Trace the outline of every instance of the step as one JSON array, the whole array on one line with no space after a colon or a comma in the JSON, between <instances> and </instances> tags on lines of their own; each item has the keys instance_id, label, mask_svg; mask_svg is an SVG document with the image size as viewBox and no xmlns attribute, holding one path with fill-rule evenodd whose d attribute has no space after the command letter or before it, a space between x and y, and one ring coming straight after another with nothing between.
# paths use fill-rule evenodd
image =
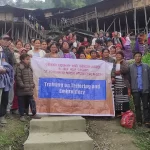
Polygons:
<instances>
[{"instance_id":1,"label":"step","mask_svg":"<svg viewBox=\"0 0 150 150\"><path fill-rule=\"evenodd\" d=\"M42 132L46 133L49 132L47 133L64 132L84 132L86 129L86 123L84 118L80 117L71 117L57 116L55 117L45 117L41 119L37 120L32 120L30 123L30 133L42 133Z\"/></svg>"},{"instance_id":2,"label":"step","mask_svg":"<svg viewBox=\"0 0 150 150\"><path fill-rule=\"evenodd\" d=\"M67 132L65 133L30 133L28 140L25 142L24 146L24 150L93 150L93 140L84 132Z\"/></svg>"}]
</instances>

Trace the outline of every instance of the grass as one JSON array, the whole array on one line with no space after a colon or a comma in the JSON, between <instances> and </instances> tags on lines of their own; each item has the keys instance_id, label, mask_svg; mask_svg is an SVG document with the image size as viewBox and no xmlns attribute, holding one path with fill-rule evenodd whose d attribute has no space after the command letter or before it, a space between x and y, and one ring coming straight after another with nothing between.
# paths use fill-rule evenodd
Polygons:
<instances>
[{"instance_id":1,"label":"grass","mask_svg":"<svg viewBox=\"0 0 150 150\"><path fill-rule=\"evenodd\" d=\"M120 131L125 134L129 134L133 136L135 139L135 143L137 147L139 147L140 150L150 150L150 130L147 129L143 127L138 127L140 128L132 129L126 129L124 128Z\"/></svg>"},{"instance_id":2,"label":"grass","mask_svg":"<svg viewBox=\"0 0 150 150\"><path fill-rule=\"evenodd\" d=\"M28 126L29 122L24 123L20 122L17 118L15 118L11 120L8 120L8 124L4 127L0 127L0 150L7 150L5 149L14 150L23 150L23 144L26 139L27 139L28 133Z\"/></svg>"}]
</instances>

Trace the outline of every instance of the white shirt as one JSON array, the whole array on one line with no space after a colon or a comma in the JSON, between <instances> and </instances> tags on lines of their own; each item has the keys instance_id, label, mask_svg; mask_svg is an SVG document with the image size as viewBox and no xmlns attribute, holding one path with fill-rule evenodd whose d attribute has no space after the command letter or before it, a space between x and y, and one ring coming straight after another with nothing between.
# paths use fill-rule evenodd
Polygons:
<instances>
[{"instance_id":1,"label":"white shirt","mask_svg":"<svg viewBox=\"0 0 150 150\"><path fill-rule=\"evenodd\" d=\"M120 64L116 64L116 71L120 71ZM121 79L122 79L122 76L121 75L117 75L116 78Z\"/></svg>"},{"instance_id":2,"label":"white shirt","mask_svg":"<svg viewBox=\"0 0 150 150\"><path fill-rule=\"evenodd\" d=\"M93 38L92 42L92 46L94 46L96 42L97 38Z\"/></svg>"}]
</instances>

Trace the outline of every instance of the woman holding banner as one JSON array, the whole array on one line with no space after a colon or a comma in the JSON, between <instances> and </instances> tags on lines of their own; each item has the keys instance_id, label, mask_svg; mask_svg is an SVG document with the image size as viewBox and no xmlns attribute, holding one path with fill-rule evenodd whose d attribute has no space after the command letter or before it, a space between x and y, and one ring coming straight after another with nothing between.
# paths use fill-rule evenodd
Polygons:
<instances>
[{"instance_id":1,"label":"woman holding banner","mask_svg":"<svg viewBox=\"0 0 150 150\"><path fill-rule=\"evenodd\" d=\"M122 51L118 51L116 54L115 72L115 78L111 79L114 81L114 93L115 107L116 113L119 114L122 112L125 112L129 110L129 95L128 97L129 89L129 79L128 81L129 68L128 64L124 59L124 53Z\"/></svg>"},{"instance_id":2,"label":"woman holding banner","mask_svg":"<svg viewBox=\"0 0 150 150\"><path fill-rule=\"evenodd\" d=\"M49 54L48 52L45 56L45 58L60 58L60 56L58 54L58 48L56 44L57 43L52 43L49 48L50 52Z\"/></svg>"}]
</instances>

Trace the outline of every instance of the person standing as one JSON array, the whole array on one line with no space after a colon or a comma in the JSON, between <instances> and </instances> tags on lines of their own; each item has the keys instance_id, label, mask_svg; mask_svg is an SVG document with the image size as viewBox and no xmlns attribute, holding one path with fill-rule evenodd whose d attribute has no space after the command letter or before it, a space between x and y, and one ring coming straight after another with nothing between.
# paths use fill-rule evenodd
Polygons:
<instances>
[{"instance_id":1,"label":"person standing","mask_svg":"<svg viewBox=\"0 0 150 150\"><path fill-rule=\"evenodd\" d=\"M119 115L122 113L120 112L125 112L129 110L130 109L129 106L129 95L128 97L130 86L128 76L129 72L129 68L128 64L124 59L124 53L122 51L118 51L116 54L115 72L115 74L112 74L112 81L114 84L114 94L115 106L116 114Z\"/></svg>"},{"instance_id":2,"label":"person standing","mask_svg":"<svg viewBox=\"0 0 150 150\"><path fill-rule=\"evenodd\" d=\"M39 119L36 115L36 104L33 98L33 92L35 85L33 79L33 73L32 69L30 65L30 56L27 54L22 54L20 57L20 63L17 67L16 72L16 87L18 99L19 108L20 120L21 121L23 122L26 121L24 115L24 111L25 113L26 109L27 111L30 104L32 114L34 119ZM26 112L27 114L29 113L27 112Z\"/></svg>"},{"instance_id":3,"label":"person standing","mask_svg":"<svg viewBox=\"0 0 150 150\"><path fill-rule=\"evenodd\" d=\"M29 51L28 50L28 55L30 55L32 57L41 57L41 58L45 56L46 52L45 51L40 49L41 47L41 41L38 39L37 38L34 42L34 49Z\"/></svg>"},{"instance_id":4,"label":"person standing","mask_svg":"<svg viewBox=\"0 0 150 150\"><path fill-rule=\"evenodd\" d=\"M134 55L135 63L129 66L130 82L131 86L131 90L133 97L133 99L135 107L136 119L138 126L142 126L143 121L142 117L141 108L141 100L143 104L143 111L144 123L145 125L149 125L150 121L150 109L149 100L150 76L150 67L146 64L142 63L142 52L136 52Z\"/></svg>"}]
</instances>

